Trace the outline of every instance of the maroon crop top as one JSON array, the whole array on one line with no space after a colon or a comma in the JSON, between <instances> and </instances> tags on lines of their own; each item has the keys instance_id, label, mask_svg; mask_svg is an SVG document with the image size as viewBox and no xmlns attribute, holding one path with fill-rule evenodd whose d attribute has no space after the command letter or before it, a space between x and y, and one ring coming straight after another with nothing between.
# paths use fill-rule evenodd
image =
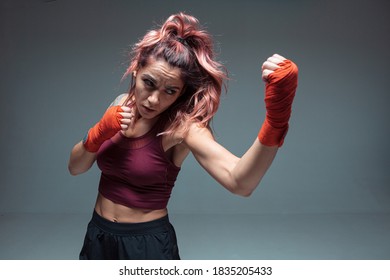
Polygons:
<instances>
[{"instance_id":1,"label":"maroon crop top","mask_svg":"<svg viewBox=\"0 0 390 280\"><path fill-rule=\"evenodd\" d=\"M99 192L106 198L116 203L129 207L133 207L145 209L162 209L166 208L180 168L174 165L163 150L162 141L162 136L157 136L159 125L155 125L150 131L141 137L129 138L119 132L109 140L105 141L97 153L97 164L101 171L101 176L99 186Z\"/></svg>"}]
</instances>

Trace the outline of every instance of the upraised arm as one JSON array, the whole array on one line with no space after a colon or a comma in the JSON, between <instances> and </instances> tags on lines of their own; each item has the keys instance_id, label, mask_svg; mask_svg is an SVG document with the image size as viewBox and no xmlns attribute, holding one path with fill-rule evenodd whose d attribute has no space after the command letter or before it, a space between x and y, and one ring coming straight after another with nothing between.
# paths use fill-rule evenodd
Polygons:
<instances>
[{"instance_id":1,"label":"upraised arm","mask_svg":"<svg viewBox=\"0 0 390 280\"><path fill-rule=\"evenodd\" d=\"M279 55L275 54L264 62L262 68L262 77L266 84L265 100L267 112L265 120L256 139L253 144L241 158L234 155L226 149L216 142L209 129L200 127L195 124L191 126L189 133L184 140L184 142L192 152L197 160L206 171L227 189L233 193L244 196L249 196L256 188L271 165L277 153L278 149L282 145L288 129L288 124L291 113L291 108L297 85L297 79L298 69L294 63Z\"/></svg>"}]
</instances>

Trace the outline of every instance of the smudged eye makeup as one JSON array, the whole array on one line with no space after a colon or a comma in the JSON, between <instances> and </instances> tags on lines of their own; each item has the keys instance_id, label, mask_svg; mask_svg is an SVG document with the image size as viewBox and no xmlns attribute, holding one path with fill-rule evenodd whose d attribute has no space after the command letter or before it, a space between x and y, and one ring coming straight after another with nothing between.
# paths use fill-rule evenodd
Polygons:
<instances>
[{"instance_id":1,"label":"smudged eye makeup","mask_svg":"<svg viewBox=\"0 0 390 280\"><path fill-rule=\"evenodd\" d=\"M153 78L149 77L143 77L142 80L147 89L153 89L157 88L157 83ZM169 86L165 88L165 93L169 95L175 95L180 89L179 87L173 86Z\"/></svg>"}]
</instances>

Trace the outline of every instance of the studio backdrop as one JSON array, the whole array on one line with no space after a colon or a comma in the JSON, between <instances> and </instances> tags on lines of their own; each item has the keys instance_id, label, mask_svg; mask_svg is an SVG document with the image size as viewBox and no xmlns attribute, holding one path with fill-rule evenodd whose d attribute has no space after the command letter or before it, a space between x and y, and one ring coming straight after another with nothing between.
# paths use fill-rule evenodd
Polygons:
<instances>
[{"instance_id":1,"label":"studio backdrop","mask_svg":"<svg viewBox=\"0 0 390 280\"><path fill-rule=\"evenodd\" d=\"M390 213L389 150L389 87L390 29L389 6L387 1L225 1L190 1L60 0L54 1L32 0L2 0L0 6L0 116L1 140L0 213L90 213L96 197L100 170L95 166L87 173L74 177L68 173L67 165L71 149L99 119L114 97L128 90L129 80L121 81L132 45L138 41L146 31L161 23L170 15L181 11L194 15L213 36L218 58L227 68L230 78L218 112L212 124L217 140L236 155L242 155L255 139L265 115L263 99L264 84L261 80L261 63L274 53L290 58L300 67L299 83L288 135L272 166L259 187L250 198L241 198L228 193L203 170L191 155L184 163L169 204L170 212L178 213Z\"/></svg>"}]
</instances>

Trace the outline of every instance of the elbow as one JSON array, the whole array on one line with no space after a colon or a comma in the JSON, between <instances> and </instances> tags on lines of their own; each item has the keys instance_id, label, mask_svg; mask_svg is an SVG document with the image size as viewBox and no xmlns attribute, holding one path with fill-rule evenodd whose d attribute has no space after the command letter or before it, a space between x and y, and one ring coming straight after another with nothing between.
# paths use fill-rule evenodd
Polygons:
<instances>
[{"instance_id":1,"label":"elbow","mask_svg":"<svg viewBox=\"0 0 390 280\"><path fill-rule=\"evenodd\" d=\"M70 175L75 176L82 174L82 173L86 171L80 170L80 169L75 167L70 164L68 166L68 170L70 174Z\"/></svg>"},{"instance_id":2,"label":"elbow","mask_svg":"<svg viewBox=\"0 0 390 280\"><path fill-rule=\"evenodd\" d=\"M68 165L68 170L70 174L70 175L75 176L79 175L80 173L75 170L72 166Z\"/></svg>"},{"instance_id":3,"label":"elbow","mask_svg":"<svg viewBox=\"0 0 390 280\"><path fill-rule=\"evenodd\" d=\"M260 184L261 183L261 179L259 180L255 180L250 182L247 180L244 182L236 182L234 186L230 189L231 192L239 196L244 197L250 197L256 189Z\"/></svg>"},{"instance_id":4,"label":"elbow","mask_svg":"<svg viewBox=\"0 0 390 280\"><path fill-rule=\"evenodd\" d=\"M243 182L232 181L235 182L229 185L225 185L225 188L231 192L232 194L243 197L250 197L257 186L257 183L256 185L252 183L248 182L243 183Z\"/></svg>"},{"instance_id":5,"label":"elbow","mask_svg":"<svg viewBox=\"0 0 390 280\"><path fill-rule=\"evenodd\" d=\"M253 192L253 190L247 191L247 190L245 191L241 191L236 193L236 195L247 198L251 196Z\"/></svg>"},{"instance_id":6,"label":"elbow","mask_svg":"<svg viewBox=\"0 0 390 280\"><path fill-rule=\"evenodd\" d=\"M238 186L230 190L233 194L243 197L247 197L246 198L251 196L254 190L254 188L247 188L243 186Z\"/></svg>"}]
</instances>

